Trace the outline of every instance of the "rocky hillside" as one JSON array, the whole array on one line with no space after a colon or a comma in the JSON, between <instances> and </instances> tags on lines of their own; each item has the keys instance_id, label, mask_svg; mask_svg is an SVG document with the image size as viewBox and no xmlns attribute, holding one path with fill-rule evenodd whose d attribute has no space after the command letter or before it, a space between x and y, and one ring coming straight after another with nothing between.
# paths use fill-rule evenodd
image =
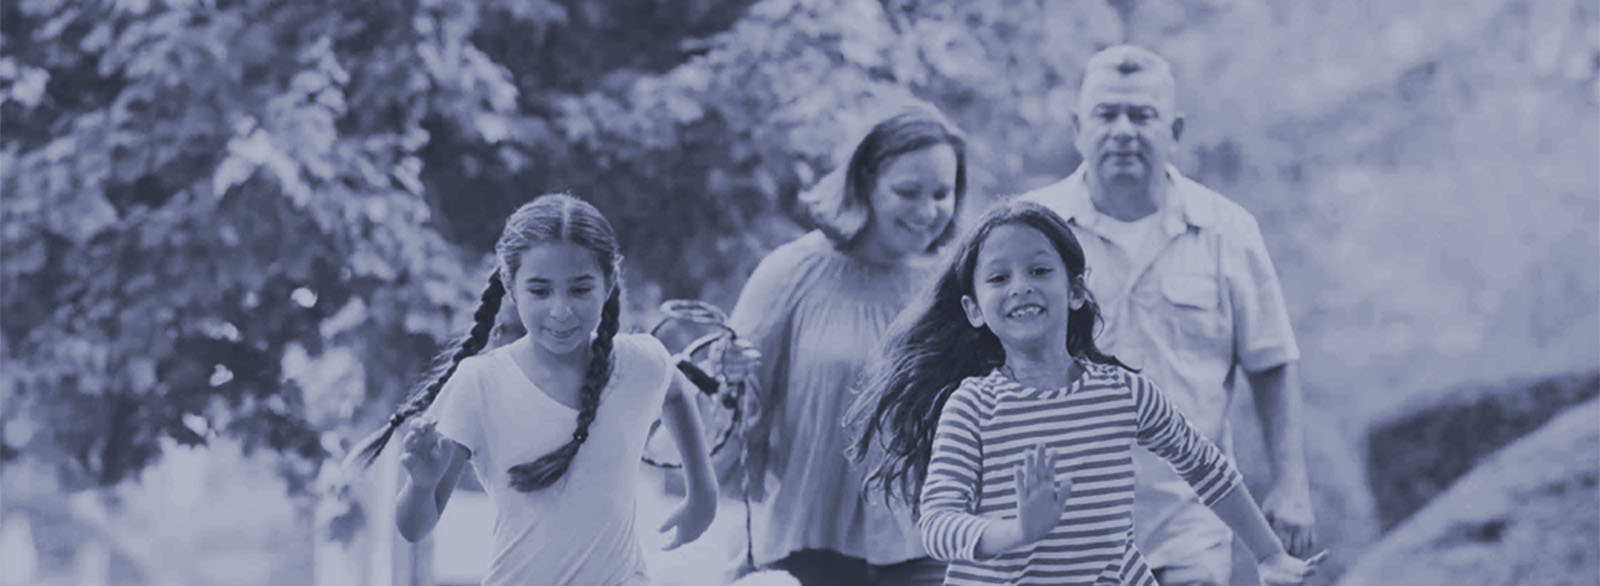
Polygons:
<instances>
[{"instance_id":1,"label":"rocky hillside","mask_svg":"<svg viewBox=\"0 0 1600 586\"><path fill-rule=\"evenodd\" d=\"M1338 586L1373 586L1396 584L1423 586L1494 586L1510 584L1567 585L1593 584L1600 573L1600 438L1600 401L1592 400L1551 421L1548 425L1491 457L1383 539L1344 576Z\"/></svg>"}]
</instances>

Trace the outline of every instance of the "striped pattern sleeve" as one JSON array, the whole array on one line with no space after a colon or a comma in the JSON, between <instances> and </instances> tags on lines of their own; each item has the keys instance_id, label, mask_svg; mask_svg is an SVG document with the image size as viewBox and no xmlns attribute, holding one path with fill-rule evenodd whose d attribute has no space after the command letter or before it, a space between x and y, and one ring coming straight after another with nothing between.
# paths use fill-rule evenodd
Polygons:
<instances>
[{"instance_id":1,"label":"striped pattern sleeve","mask_svg":"<svg viewBox=\"0 0 1600 586\"><path fill-rule=\"evenodd\" d=\"M985 410L979 378L967 378L949 397L940 415L920 501L921 515L917 524L925 546L930 556L943 561L975 561L978 541L993 520L974 514L978 507L981 484L983 446L980 435L980 423Z\"/></svg>"},{"instance_id":2,"label":"striped pattern sleeve","mask_svg":"<svg viewBox=\"0 0 1600 586\"><path fill-rule=\"evenodd\" d=\"M1211 506L1243 483L1241 475L1216 445L1192 427L1178 410L1172 407L1154 383L1145 377L1128 372L1136 406L1138 429L1137 440L1141 446L1170 462L1179 475L1193 487L1204 504Z\"/></svg>"}]
</instances>

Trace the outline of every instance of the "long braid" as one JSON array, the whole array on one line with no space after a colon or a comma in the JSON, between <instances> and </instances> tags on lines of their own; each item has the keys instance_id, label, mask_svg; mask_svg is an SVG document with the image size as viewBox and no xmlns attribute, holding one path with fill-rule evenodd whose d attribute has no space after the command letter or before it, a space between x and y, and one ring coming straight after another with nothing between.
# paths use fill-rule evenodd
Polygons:
<instances>
[{"instance_id":1,"label":"long braid","mask_svg":"<svg viewBox=\"0 0 1600 586\"><path fill-rule=\"evenodd\" d=\"M499 273L497 269L491 274L474 315L473 326L468 334L428 380L427 384L418 389L388 420L382 428L358 444L360 448L351 453L350 459L361 462L362 467L368 467L375 461L392 437L394 433L406 420L423 412L431 406L446 383L456 370L462 360L478 353L486 346L505 292Z\"/></svg>"},{"instance_id":2,"label":"long braid","mask_svg":"<svg viewBox=\"0 0 1600 586\"><path fill-rule=\"evenodd\" d=\"M521 492L530 492L546 488L564 475L575 458L578 450L588 437L589 429L598 412L601 394L611 375L613 340L619 328L620 316L620 286L614 286L604 305L595 340L591 343L591 357L580 394L580 405L576 428L571 439L564 445L530 463L519 464L509 468L510 486Z\"/></svg>"}]
</instances>

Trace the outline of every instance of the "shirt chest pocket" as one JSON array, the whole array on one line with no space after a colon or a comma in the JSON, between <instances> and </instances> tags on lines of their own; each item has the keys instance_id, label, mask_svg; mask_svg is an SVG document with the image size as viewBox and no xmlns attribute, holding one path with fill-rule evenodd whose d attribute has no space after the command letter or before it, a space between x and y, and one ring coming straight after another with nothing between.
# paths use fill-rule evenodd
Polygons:
<instances>
[{"instance_id":1,"label":"shirt chest pocket","mask_svg":"<svg viewBox=\"0 0 1600 586\"><path fill-rule=\"evenodd\" d=\"M1180 348L1201 349L1214 349L1223 342L1226 327L1226 317L1222 309L1221 291L1215 277L1203 274L1172 274L1164 277L1160 284L1161 299L1164 305L1164 312L1175 336L1173 343Z\"/></svg>"}]
</instances>

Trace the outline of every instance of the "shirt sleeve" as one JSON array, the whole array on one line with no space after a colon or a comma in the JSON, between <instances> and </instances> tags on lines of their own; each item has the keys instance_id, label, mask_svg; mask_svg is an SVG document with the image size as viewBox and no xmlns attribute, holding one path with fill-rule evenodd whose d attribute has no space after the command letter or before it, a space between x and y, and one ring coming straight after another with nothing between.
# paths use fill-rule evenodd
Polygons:
<instances>
[{"instance_id":1,"label":"shirt sleeve","mask_svg":"<svg viewBox=\"0 0 1600 586\"><path fill-rule=\"evenodd\" d=\"M644 370L642 380L648 381L648 390L655 399L653 403L658 405L664 403L668 391L676 373L676 364L672 359L671 354L660 340L648 334L639 333L619 336L619 349L624 345L636 348L641 357L638 361L638 367Z\"/></svg>"},{"instance_id":2,"label":"shirt sleeve","mask_svg":"<svg viewBox=\"0 0 1600 586\"><path fill-rule=\"evenodd\" d=\"M808 256L804 243L797 241L781 246L763 258L745 284L729 318L729 324L741 338L760 352L762 358L754 373L754 389L750 390L760 402L763 413L770 416L776 402L780 400L787 371L787 351L791 342L795 298L799 295Z\"/></svg>"},{"instance_id":3,"label":"shirt sleeve","mask_svg":"<svg viewBox=\"0 0 1600 586\"><path fill-rule=\"evenodd\" d=\"M476 455L484 445L483 428L483 394L481 370L487 357L473 356L465 359L461 362L439 392L429 410L430 417L437 421L436 432L460 444Z\"/></svg>"},{"instance_id":4,"label":"shirt sleeve","mask_svg":"<svg viewBox=\"0 0 1600 586\"><path fill-rule=\"evenodd\" d=\"M1227 459L1222 450L1191 426L1178 410L1172 407L1154 383L1147 378L1129 373L1128 377L1137 410L1137 441L1144 448L1168 461L1182 478L1193 487L1203 503L1210 507L1242 483L1242 476Z\"/></svg>"},{"instance_id":5,"label":"shirt sleeve","mask_svg":"<svg viewBox=\"0 0 1600 586\"><path fill-rule=\"evenodd\" d=\"M948 399L941 413L920 498L920 516L917 525L926 549L931 556L942 561L975 561L978 541L993 521L976 514L982 480L982 440L979 432L981 408L978 385L968 379Z\"/></svg>"},{"instance_id":6,"label":"shirt sleeve","mask_svg":"<svg viewBox=\"0 0 1600 586\"><path fill-rule=\"evenodd\" d=\"M1232 305L1235 356L1246 371L1257 372L1298 360L1300 355L1294 336L1281 285L1256 221L1246 216L1228 235L1231 242L1224 263L1228 298Z\"/></svg>"}]
</instances>

